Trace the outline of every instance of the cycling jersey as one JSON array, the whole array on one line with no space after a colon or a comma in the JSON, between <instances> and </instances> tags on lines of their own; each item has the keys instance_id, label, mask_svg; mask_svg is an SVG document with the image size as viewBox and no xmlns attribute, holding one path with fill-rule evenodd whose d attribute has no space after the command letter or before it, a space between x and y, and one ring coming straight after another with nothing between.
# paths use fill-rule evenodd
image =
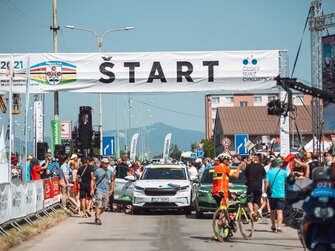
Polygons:
<instances>
[{"instance_id":1,"label":"cycling jersey","mask_svg":"<svg viewBox=\"0 0 335 251\"><path fill-rule=\"evenodd\" d=\"M229 185L229 176L231 176L232 171L231 173L230 167L222 163L219 163L215 169L214 168L213 179L212 193L214 196L218 196L221 192L223 192L225 200L221 202L222 205L226 205L229 199L229 193L228 195Z\"/></svg>"}]
</instances>

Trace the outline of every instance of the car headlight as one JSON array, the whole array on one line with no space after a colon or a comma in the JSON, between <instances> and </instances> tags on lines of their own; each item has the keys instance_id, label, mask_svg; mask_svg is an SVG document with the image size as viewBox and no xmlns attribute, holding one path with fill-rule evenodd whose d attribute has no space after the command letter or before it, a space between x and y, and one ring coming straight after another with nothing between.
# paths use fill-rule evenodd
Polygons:
<instances>
[{"instance_id":1,"label":"car headlight","mask_svg":"<svg viewBox=\"0 0 335 251\"><path fill-rule=\"evenodd\" d=\"M200 189L198 191L201 193L209 193L209 191Z\"/></svg>"},{"instance_id":2,"label":"car headlight","mask_svg":"<svg viewBox=\"0 0 335 251\"><path fill-rule=\"evenodd\" d=\"M315 217L320 218L332 218L334 215L334 209L330 207L325 208L317 207L314 209L314 213Z\"/></svg>"},{"instance_id":3,"label":"car headlight","mask_svg":"<svg viewBox=\"0 0 335 251\"><path fill-rule=\"evenodd\" d=\"M144 189L145 188L141 187L135 185L134 188L135 190L144 191Z\"/></svg>"},{"instance_id":4,"label":"car headlight","mask_svg":"<svg viewBox=\"0 0 335 251\"><path fill-rule=\"evenodd\" d=\"M180 187L177 189L181 191L189 189L189 186L187 185L185 186Z\"/></svg>"}]
</instances>

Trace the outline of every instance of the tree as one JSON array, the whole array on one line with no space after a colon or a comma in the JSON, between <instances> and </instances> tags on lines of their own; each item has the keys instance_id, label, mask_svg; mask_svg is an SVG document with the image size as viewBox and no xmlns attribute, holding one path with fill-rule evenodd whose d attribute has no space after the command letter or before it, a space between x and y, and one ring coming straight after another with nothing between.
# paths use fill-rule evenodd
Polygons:
<instances>
[{"instance_id":1,"label":"tree","mask_svg":"<svg viewBox=\"0 0 335 251\"><path fill-rule=\"evenodd\" d=\"M202 143L204 144L203 149L204 147L205 157L215 158L214 157L216 156L215 151L214 143L212 139L202 139L201 142Z\"/></svg>"},{"instance_id":2,"label":"tree","mask_svg":"<svg viewBox=\"0 0 335 251\"><path fill-rule=\"evenodd\" d=\"M196 150L198 147L197 143L195 142L191 144L191 150L192 152L196 151Z\"/></svg>"},{"instance_id":3,"label":"tree","mask_svg":"<svg viewBox=\"0 0 335 251\"><path fill-rule=\"evenodd\" d=\"M170 148L170 157L177 160L180 160L181 155L181 151L179 149L177 145L173 144L172 144Z\"/></svg>"}]
</instances>

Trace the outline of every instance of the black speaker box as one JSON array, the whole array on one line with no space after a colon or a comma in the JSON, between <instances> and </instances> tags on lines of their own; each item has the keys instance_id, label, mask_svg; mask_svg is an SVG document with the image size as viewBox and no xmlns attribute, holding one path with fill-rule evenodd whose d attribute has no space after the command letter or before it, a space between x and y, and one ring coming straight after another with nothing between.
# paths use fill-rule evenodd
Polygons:
<instances>
[{"instance_id":1,"label":"black speaker box","mask_svg":"<svg viewBox=\"0 0 335 251\"><path fill-rule=\"evenodd\" d=\"M47 142L37 142L37 159L39 160L43 160L45 159L45 155L47 152L49 147Z\"/></svg>"}]
</instances>

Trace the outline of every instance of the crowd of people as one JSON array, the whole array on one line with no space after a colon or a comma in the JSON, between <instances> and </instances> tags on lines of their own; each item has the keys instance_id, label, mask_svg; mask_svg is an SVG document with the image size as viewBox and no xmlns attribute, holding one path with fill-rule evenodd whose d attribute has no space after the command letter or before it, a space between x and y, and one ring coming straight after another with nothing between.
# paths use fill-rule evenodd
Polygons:
<instances>
[{"instance_id":1,"label":"crowd of people","mask_svg":"<svg viewBox=\"0 0 335 251\"><path fill-rule=\"evenodd\" d=\"M243 157L239 155L221 154L213 159L208 157L195 159L186 163L190 180L200 178L206 169L214 167L213 184L213 197L219 205L229 199L229 178L238 178L243 170L247 191L248 201L247 205L255 220L266 215L271 217L272 225L271 229L276 232L282 232L283 212L285 201L285 182L288 175L292 175L298 180L307 180L312 178L314 168L320 165L318 156L311 153L290 154L283 157L270 155L256 154ZM140 176L148 162L130 162L125 156L116 160L109 158L101 158L83 157L73 153L71 157L64 155L57 159L52 159L51 155L47 153L44 160L40 161L31 156L27 157L25 180L37 180L52 177L59 176L62 199L64 209L69 202L74 208L73 212L84 217L91 217L95 208L95 224L101 225L101 214L107 210L114 211L131 212L131 205L114 204L114 184L117 166L125 168L127 175ZM326 167L334 165L335 161L334 155L325 152L322 165ZM233 165L237 166L236 172L231 172L229 167ZM169 164L177 164L178 160L168 160Z\"/></svg>"}]
</instances>

